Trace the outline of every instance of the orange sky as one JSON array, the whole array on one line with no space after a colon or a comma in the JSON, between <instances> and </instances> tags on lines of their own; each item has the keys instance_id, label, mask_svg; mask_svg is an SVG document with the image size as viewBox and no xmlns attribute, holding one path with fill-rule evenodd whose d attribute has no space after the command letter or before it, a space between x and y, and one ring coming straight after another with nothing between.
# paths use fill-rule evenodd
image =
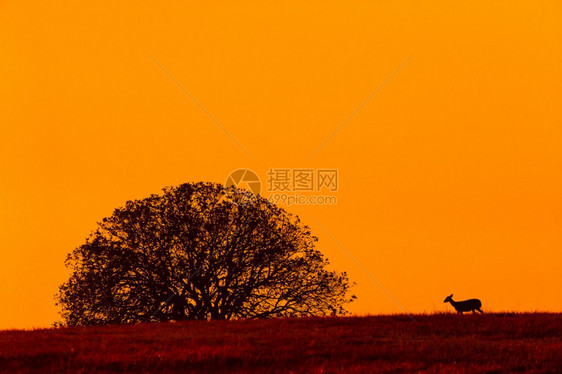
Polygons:
<instances>
[{"instance_id":1,"label":"orange sky","mask_svg":"<svg viewBox=\"0 0 562 374\"><path fill-rule=\"evenodd\" d=\"M562 202L562 4L558 2L376 2L286 1L267 5L262 2L181 2L157 6L144 2L77 2L0 1L0 328L47 326L58 317L53 296L68 274L63 263L66 254L82 243L98 221L129 199L146 197L166 186L192 181L224 182L232 169L251 168L265 181L268 168L338 168L340 180L336 206L291 206L320 238L320 247L338 270L346 270L358 284L354 291L359 299L350 309L356 313L396 313L402 311L329 236L336 240L402 305L412 312L448 310L442 299L454 291L456 298L481 297L485 310L562 310L561 288ZM250 158L149 56L153 56L254 158ZM392 77L316 155L310 156L388 78ZM393 77L392 72L412 57Z\"/></svg>"}]
</instances>

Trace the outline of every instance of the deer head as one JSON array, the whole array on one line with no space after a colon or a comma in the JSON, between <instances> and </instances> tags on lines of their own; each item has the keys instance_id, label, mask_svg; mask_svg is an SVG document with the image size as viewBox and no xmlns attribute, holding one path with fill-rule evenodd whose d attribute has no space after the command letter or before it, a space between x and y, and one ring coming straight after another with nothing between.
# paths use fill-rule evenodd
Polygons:
<instances>
[{"instance_id":1,"label":"deer head","mask_svg":"<svg viewBox=\"0 0 562 374\"><path fill-rule=\"evenodd\" d=\"M444 301L444 303L451 302L452 300L453 294L452 294L447 297L446 298Z\"/></svg>"}]
</instances>

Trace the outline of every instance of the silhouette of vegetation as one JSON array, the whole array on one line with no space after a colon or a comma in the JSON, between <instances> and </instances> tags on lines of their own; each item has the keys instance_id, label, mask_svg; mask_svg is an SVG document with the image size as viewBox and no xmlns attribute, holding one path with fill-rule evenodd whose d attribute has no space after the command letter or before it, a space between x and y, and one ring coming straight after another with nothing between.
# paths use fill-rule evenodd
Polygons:
<instances>
[{"instance_id":1,"label":"silhouette of vegetation","mask_svg":"<svg viewBox=\"0 0 562 374\"><path fill-rule=\"evenodd\" d=\"M346 273L327 270L328 261L315 247L317 239L298 218L258 196L251 199L241 190L212 183L197 183L164 188L164 194L128 202L102 221L86 241L67 256L66 265L72 272L69 279L60 286L56 299L61 308L62 325L96 325L113 323L132 323L151 320L212 319L287 317L347 314L344 305L354 299L346 296L351 285Z\"/></svg>"},{"instance_id":2,"label":"silhouette of vegetation","mask_svg":"<svg viewBox=\"0 0 562 374\"><path fill-rule=\"evenodd\" d=\"M386 315L359 317L290 318L222 321L183 321L172 324L146 324L105 326L85 328L39 329L28 331L0 331L0 372L11 373L281 373L560 373L562 366L562 313L488 313L483 316L443 313L430 315L415 315L415 321L408 315Z\"/></svg>"}]
</instances>

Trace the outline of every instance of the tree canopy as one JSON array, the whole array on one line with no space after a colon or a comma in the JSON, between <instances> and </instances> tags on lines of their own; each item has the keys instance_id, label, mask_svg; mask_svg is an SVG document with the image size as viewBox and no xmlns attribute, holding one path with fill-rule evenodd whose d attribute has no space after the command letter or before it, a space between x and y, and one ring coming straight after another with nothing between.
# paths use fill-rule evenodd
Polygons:
<instances>
[{"instance_id":1,"label":"tree canopy","mask_svg":"<svg viewBox=\"0 0 562 374\"><path fill-rule=\"evenodd\" d=\"M315 248L317 239L300 219L259 196L250 197L242 190L211 183L188 184L163 189L163 194L129 202L101 221L85 242L68 255L65 265L72 271L69 279L60 286L56 299L61 308L62 325L95 325L113 323L131 323L155 320L253 318L346 314L344 305L353 300L346 295L352 285L345 272L328 271L328 260Z\"/></svg>"}]
</instances>

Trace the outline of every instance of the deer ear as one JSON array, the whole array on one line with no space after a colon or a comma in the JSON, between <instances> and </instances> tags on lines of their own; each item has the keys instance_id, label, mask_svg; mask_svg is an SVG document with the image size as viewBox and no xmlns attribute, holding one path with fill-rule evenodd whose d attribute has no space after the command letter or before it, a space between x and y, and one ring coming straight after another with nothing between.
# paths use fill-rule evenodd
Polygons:
<instances>
[{"instance_id":1,"label":"deer ear","mask_svg":"<svg viewBox=\"0 0 562 374\"><path fill-rule=\"evenodd\" d=\"M453 294L452 294L448 297L453 297Z\"/></svg>"}]
</instances>

